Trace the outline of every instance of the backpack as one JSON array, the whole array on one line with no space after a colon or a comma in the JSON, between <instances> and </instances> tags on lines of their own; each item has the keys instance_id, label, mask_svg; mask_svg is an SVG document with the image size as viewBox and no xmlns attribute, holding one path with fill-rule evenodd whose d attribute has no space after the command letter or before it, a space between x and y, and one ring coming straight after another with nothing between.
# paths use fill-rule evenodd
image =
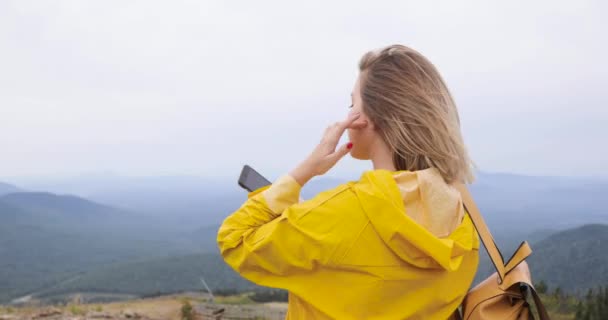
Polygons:
<instances>
[{"instance_id":1,"label":"backpack","mask_svg":"<svg viewBox=\"0 0 608 320\"><path fill-rule=\"evenodd\" d=\"M488 319L497 320L525 320L534 319L528 300L528 292L532 297L540 320L550 320L549 316L532 283L530 271L525 259L533 252L526 241L522 242L511 258L505 263L503 257L468 190L464 185L456 185L461 194L465 209L471 219L488 254L494 266L496 272L469 291L462 302L460 310L456 310L450 319L463 320L484 320Z\"/></svg>"}]
</instances>

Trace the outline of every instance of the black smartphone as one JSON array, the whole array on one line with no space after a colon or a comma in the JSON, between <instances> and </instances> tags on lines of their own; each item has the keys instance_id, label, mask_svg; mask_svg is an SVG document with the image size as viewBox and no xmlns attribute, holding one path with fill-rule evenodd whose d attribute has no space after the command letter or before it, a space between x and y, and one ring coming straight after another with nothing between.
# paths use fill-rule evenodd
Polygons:
<instances>
[{"instance_id":1,"label":"black smartphone","mask_svg":"<svg viewBox=\"0 0 608 320\"><path fill-rule=\"evenodd\" d=\"M271 184L271 182L264 177L248 165L245 165L242 170L239 178L238 183L241 187L251 192L256 190L260 188Z\"/></svg>"}]
</instances>

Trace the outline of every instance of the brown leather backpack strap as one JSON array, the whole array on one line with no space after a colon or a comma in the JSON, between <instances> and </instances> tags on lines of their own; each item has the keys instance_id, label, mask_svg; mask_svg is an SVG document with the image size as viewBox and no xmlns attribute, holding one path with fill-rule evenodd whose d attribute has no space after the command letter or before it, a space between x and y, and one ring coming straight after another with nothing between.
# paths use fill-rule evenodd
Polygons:
<instances>
[{"instance_id":1,"label":"brown leather backpack strap","mask_svg":"<svg viewBox=\"0 0 608 320\"><path fill-rule=\"evenodd\" d=\"M528 243L524 241L505 265L503 257L496 244L467 187L463 184L456 184L455 187L460 191L464 207L472 221L488 253L500 279L500 283L502 283L506 274L510 271L514 269L532 253L532 251ZM540 320L550 320L547 312L538 294L533 285L528 280L518 283L527 286L531 292Z\"/></svg>"},{"instance_id":2,"label":"brown leather backpack strap","mask_svg":"<svg viewBox=\"0 0 608 320\"><path fill-rule=\"evenodd\" d=\"M516 250L512 257L508 260L505 266L505 272L508 273L529 256L531 255L532 251L527 241L523 241L520 245Z\"/></svg>"},{"instance_id":3,"label":"brown leather backpack strap","mask_svg":"<svg viewBox=\"0 0 608 320\"><path fill-rule=\"evenodd\" d=\"M502 283L506 273L504 261L502 256L483 218L480 213L478 208L469 191L464 184L456 184L455 186L460 192L465 209L470 217L487 251Z\"/></svg>"},{"instance_id":4,"label":"brown leather backpack strap","mask_svg":"<svg viewBox=\"0 0 608 320\"><path fill-rule=\"evenodd\" d=\"M536 309L539 315L539 319L542 320L550 320L548 313L545 308L537 292L533 286L528 286L532 294L534 302L535 302Z\"/></svg>"}]
</instances>

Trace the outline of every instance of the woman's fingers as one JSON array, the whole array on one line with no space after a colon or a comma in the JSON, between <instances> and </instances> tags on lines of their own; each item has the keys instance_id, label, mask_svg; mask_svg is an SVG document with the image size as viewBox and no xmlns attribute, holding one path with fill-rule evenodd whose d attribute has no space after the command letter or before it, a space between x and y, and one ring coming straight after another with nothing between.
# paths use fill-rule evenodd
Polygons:
<instances>
[{"instance_id":1,"label":"woman's fingers","mask_svg":"<svg viewBox=\"0 0 608 320\"><path fill-rule=\"evenodd\" d=\"M345 120L337 124L342 131L342 132L345 130L354 122L360 117L360 113L358 112L350 114L349 114Z\"/></svg>"},{"instance_id":2,"label":"woman's fingers","mask_svg":"<svg viewBox=\"0 0 608 320\"><path fill-rule=\"evenodd\" d=\"M353 122L347 127L350 129L361 129L365 128L368 124L368 121L366 120L357 120Z\"/></svg>"},{"instance_id":3,"label":"woman's fingers","mask_svg":"<svg viewBox=\"0 0 608 320\"><path fill-rule=\"evenodd\" d=\"M349 153L350 149L352 148L352 144L350 142L348 143L343 145L330 155L329 156L331 163L332 161L332 166L336 164L339 160Z\"/></svg>"},{"instance_id":4,"label":"woman's fingers","mask_svg":"<svg viewBox=\"0 0 608 320\"><path fill-rule=\"evenodd\" d=\"M330 126L326 130L326 137L328 142L332 143L334 149L340 138L343 134L346 129L350 126L360 117L360 113L352 113L354 114L349 114L347 118L343 121L337 122Z\"/></svg>"},{"instance_id":5,"label":"woman's fingers","mask_svg":"<svg viewBox=\"0 0 608 320\"><path fill-rule=\"evenodd\" d=\"M343 121L337 122L327 127L319 144L305 161L310 168L315 171L314 175L323 174L333 167L341 158L348 154L352 145L350 142L336 149L340 139L344 132L348 128L357 128L367 126L367 121L363 120L357 123L356 120L360 118L360 113L356 112L348 115L348 117Z\"/></svg>"}]
</instances>

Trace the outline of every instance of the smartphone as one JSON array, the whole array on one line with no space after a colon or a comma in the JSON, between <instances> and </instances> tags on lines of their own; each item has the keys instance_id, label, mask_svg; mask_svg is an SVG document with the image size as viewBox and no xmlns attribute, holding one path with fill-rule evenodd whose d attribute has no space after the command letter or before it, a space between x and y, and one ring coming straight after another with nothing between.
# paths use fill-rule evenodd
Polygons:
<instances>
[{"instance_id":1,"label":"smartphone","mask_svg":"<svg viewBox=\"0 0 608 320\"><path fill-rule=\"evenodd\" d=\"M271 182L264 177L248 165L245 165L242 170L239 178L238 183L241 187L251 192L256 190L260 188L271 184Z\"/></svg>"}]
</instances>

